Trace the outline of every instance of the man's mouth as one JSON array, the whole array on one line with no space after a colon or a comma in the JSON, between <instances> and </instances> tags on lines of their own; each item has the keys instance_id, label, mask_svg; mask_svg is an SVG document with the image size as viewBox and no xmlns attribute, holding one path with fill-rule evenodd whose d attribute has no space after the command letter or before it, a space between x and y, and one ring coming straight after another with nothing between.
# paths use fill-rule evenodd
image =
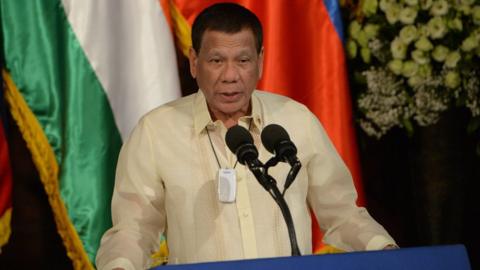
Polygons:
<instances>
[{"instance_id":1,"label":"man's mouth","mask_svg":"<svg viewBox=\"0 0 480 270\"><path fill-rule=\"evenodd\" d=\"M225 93L221 93L222 98L226 100L227 101L235 101L240 97L241 93L242 92L223 92Z\"/></svg>"}]
</instances>

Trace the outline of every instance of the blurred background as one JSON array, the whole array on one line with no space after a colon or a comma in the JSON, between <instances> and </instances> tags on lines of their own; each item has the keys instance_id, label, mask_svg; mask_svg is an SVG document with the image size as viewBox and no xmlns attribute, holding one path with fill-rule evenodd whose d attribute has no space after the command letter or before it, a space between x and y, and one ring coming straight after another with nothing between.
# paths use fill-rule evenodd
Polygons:
<instances>
[{"instance_id":1,"label":"blurred background","mask_svg":"<svg viewBox=\"0 0 480 270\"><path fill-rule=\"evenodd\" d=\"M265 31L265 73L258 88L290 96L308 106L321 120L340 154L351 170L359 193L359 204L366 206L373 217L387 229L401 247L461 244L466 246L473 269L480 269L480 211L477 200L480 187L480 58L480 1L405 0L323 1L237 1L258 14ZM0 269L23 269L34 266L40 269L91 269L99 238L110 222L109 206L114 168L119 147L140 115L161 103L196 92L197 86L189 73L188 54L190 27L194 17L205 7L218 1L148 1L133 8L125 1L106 1L102 6L90 1L74 4L67 1L2 1L1 7L3 85L0 105L2 128L0 135ZM107 110L90 98L92 87L104 94ZM98 139L89 139L101 127L110 127L109 120L116 125ZM43 133L50 152L44 150L35 132ZM81 60L71 55L72 44L79 44ZM42 154L56 160L55 166L42 161ZM92 162L108 169L97 172L89 167ZM90 206L94 189L102 199ZM146 24L163 30L138 30ZM98 124L90 124L100 114L106 114ZM123 94L128 91L144 99ZM322 252L323 245L318 244L315 251ZM89 79L98 83L81 85ZM25 24L17 19L23 16L27 18ZM82 120L71 116L85 115ZM166 70L176 70L165 76ZM131 109L132 103L141 109ZM101 145L97 150L89 145ZM77 67L86 63L84 70Z\"/></svg>"}]
</instances>

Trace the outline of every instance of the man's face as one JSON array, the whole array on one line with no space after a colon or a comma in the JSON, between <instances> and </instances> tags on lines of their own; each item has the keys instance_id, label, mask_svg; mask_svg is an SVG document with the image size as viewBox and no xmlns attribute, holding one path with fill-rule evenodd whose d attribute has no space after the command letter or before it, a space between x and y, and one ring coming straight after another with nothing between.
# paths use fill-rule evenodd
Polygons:
<instances>
[{"instance_id":1,"label":"man's face","mask_svg":"<svg viewBox=\"0 0 480 270\"><path fill-rule=\"evenodd\" d=\"M236 118L247 114L249 109L250 99L252 93L256 86L261 75L263 62L263 48L259 55L256 49L254 36L252 31L247 28L237 33L232 34L216 31L207 30L203 35L200 52L190 51L190 71L205 95L209 108L214 118L223 120L222 118L226 116Z\"/></svg>"}]
</instances>

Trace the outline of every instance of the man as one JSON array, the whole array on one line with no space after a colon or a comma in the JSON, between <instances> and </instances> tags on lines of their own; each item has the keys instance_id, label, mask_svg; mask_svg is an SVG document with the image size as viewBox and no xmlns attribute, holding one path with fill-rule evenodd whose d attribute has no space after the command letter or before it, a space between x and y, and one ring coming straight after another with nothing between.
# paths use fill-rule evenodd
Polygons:
<instances>
[{"instance_id":1,"label":"man","mask_svg":"<svg viewBox=\"0 0 480 270\"><path fill-rule=\"evenodd\" d=\"M356 194L350 174L335 150L315 116L304 106L288 98L255 90L256 85L261 76L263 60L262 31L258 18L248 10L236 4L216 4L203 11L196 19L192 28L193 47L190 52L190 69L200 88L199 92L157 108L143 117L123 147L119 158L112 207L113 227L104 234L97 258L97 266L101 269L123 268L128 269L141 269L149 266L149 257L158 247L159 239L162 234L166 235L169 251L169 263L183 263L265 257L287 256L291 253L288 233L279 208L246 167L238 163L235 156L227 149L224 140L227 129L238 124L249 130L260 153L259 159L265 161L271 156L260 143L260 133L267 124L275 123L285 127L298 149L298 157L303 165L295 181L285 194L296 228L298 244L303 255L311 253L311 225L309 206L313 209L325 234L324 241L345 251L380 249L394 245L394 241L383 228L370 217L365 209L355 206ZM234 171L234 199L226 200L218 195L218 172L226 170ZM282 187L290 165L282 163L268 171Z\"/></svg>"}]
</instances>

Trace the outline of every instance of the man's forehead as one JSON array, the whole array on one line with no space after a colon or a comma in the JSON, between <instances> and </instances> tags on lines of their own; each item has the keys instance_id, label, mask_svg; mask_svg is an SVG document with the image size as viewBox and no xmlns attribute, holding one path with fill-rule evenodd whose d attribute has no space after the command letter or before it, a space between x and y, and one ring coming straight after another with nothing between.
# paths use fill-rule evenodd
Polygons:
<instances>
[{"instance_id":1,"label":"man's forehead","mask_svg":"<svg viewBox=\"0 0 480 270\"><path fill-rule=\"evenodd\" d=\"M218 33L228 35L232 35L237 34L243 32L249 32L254 38L254 33L252 29L248 27L243 27L237 31L228 31L219 29L211 28L206 28L203 34L204 35L207 33Z\"/></svg>"},{"instance_id":2,"label":"man's forehead","mask_svg":"<svg viewBox=\"0 0 480 270\"><path fill-rule=\"evenodd\" d=\"M202 43L204 42L206 37L208 37L229 38L242 35L246 37L250 38L255 41L255 37L253 31L248 28L244 28L239 31L233 32L229 32L217 30L209 30L209 29L204 32L202 36Z\"/></svg>"},{"instance_id":3,"label":"man's forehead","mask_svg":"<svg viewBox=\"0 0 480 270\"><path fill-rule=\"evenodd\" d=\"M201 43L201 48L204 48L205 46L220 45L238 45L234 43L238 43L243 40L243 41L248 40L246 43L242 42L245 45L249 47L251 46L255 47L255 37L252 30L248 28L243 28L242 30L235 32L228 32L217 30L212 30L208 29L203 33Z\"/></svg>"}]
</instances>

